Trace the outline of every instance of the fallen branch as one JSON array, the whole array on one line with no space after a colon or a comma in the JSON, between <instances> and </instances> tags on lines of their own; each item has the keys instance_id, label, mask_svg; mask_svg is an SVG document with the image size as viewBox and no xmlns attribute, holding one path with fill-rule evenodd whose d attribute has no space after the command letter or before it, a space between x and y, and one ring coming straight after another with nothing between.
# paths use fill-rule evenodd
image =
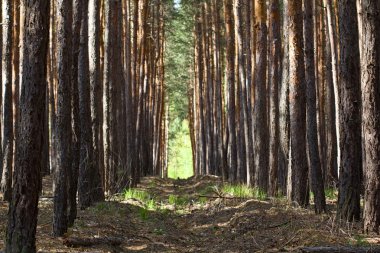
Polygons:
<instances>
[{"instance_id":1,"label":"fallen branch","mask_svg":"<svg viewBox=\"0 0 380 253\"><path fill-rule=\"evenodd\" d=\"M283 222L283 223L271 225L265 228L266 229L270 229L284 226L290 223L289 219L288 221Z\"/></svg>"},{"instance_id":2,"label":"fallen branch","mask_svg":"<svg viewBox=\"0 0 380 253\"><path fill-rule=\"evenodd\" d=\"M105 237L101 238L68 238L64 239L63 244L69 247L74 247L72 248L81 247L87 247L97 245L105 245L118 246L123 243L124 240L122 238L112 237Z\"/></svg>"},{"instance_id":3,"label":"fallen branch","mask_svg":"<svg viewBox=\"0 0 380 253\"><path fill-rule=\"evenodd\" d=\"M380 253L380 247L350 247L330 246L324 246L322 247L306 247L301 249L301 252L310 253L326 252L327 253Z\"/></svg>"},{"instance_id":4,"label":"fallen branch","mask_svg":"<svg viewBox=\"0 0 380 253\"><path fill-rule=\"evenodd\" d=\"M219 196L202 195L197 195L197 197L201 198L204 197L202 198L207 198L220 199L218 198L227 199L239 199L248 200L253 198L236 197L233 197Z\"/></svg>"}]
</instances>

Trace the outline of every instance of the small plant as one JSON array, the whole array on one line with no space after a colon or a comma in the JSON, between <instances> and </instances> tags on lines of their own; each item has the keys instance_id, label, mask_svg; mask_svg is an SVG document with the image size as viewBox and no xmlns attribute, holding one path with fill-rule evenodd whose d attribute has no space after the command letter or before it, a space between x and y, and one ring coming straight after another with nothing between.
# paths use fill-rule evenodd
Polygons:
<instances>
[{"instance_id":1,"label":"small plant","mask_svg":"<svg viewBox=\"0 0 380 253\"><path fill-rule=\"evenodd\" d=\"M210 185L206 186L207 187L201 189L199 192L200 195L208 195L219 191L218 187L215 185Z\"/></svg>"},{"instance_id":2,"label":"small plant","mask_svg":"<svg viewBox=\"0 0 380 253\"><path fill-rule=\"evenodd\" d=\"M114 214L118 213L119 209L111 202L102 202L98 203L90 209L94 212L98 214Z\"/></svg>"},{"instance_id":3,"label":"small plant","mask_svg":"<svg viewBox=\"0 0 380 253\"><path fill-rule=\"evenodd\" d=\"M124 199L135 199L139 200L143 202L146 202L153 198L146 192L144 191L131 188L124 191Z\"/></svg>"},{"instance_id":4,"label":"small plant","mask_svg":"<svg viewBox=\"0 0 380 253\"><path fill-rule=\"evenodd\" d=\"M255 194L254 189L244 185L238 184L240 185L235 185L227 184L223 186L222 191L225 194L230 195L234 197L243 198L254 198L255 196Z\"/></svg>"},{"instance_id":5,"label":"small plant","mask_svg":"<svg viewBox=\"0 0 380 253\"><path fill-rule=\"evenodd\" d=\"M263 200L267 199L267 195L263 190L256 188L251 188L245 185L240 185L242 184L236 185L227 184L223 186L222 191L223 194L229 195L233 197L242 198L253 198L261 200Z\"/></svg>"},{"instance_id":6,"label":"small plant","mask_svg":"<svg viewBox=\"0 0 380 253\"><path fill-rule=\"evenodd\" d=\"M255 194L254 194L256 199L261 200L266 200L268 196L267 195L263 190L257 188L254 190Z\"/></svg>"},{"instance_id":7,"label":"small plant","mask_svg":"<svg viewBox=\"0 0 380 253\"><path fill-rule=\"evenodd\" d=\"M139 215L141 219L145 221L149 219L149 212L148 210L144 208L140 208L139 211Z\"/></svg>"},{"instance_id":8,"label":"small plant","mask_svg":"<svg viewBox=\"0 0 380 253\"><path fill-rule=\"evenodd\" d=\"M187 205L189 201L187 197L183 197L175 195L169 195L168 199L168 203L171 205L178 206L183 206Z\"/></svg>"},{"instance_id":9,"label":"small plant","mask_svg":"<svg viewBox=\"0 0 380 253\"><path fill-rule=\"evenodd\" d=\"M147 201L145 205L146 209L151 210L156 210L157 208L157 207L156 203L154 199L151 199Z\"/></svg>"},{"instance_id":10,"label":"small plant","mask_svg":"<svg viewBox=\"0 0 380 253\"><path fill-rule=\"evenodd\" d=\"M355 246L361 247L370 246L370 244L366 239L364 236L360 235L356 235L353 237L353 241L351 241L351 244Z\"/></svg>"},{"instance_id":11,"label":"small plant","mask_svg":"<svg viewBox=\"0 0 380 253\"><path fill-rule=\"evenodd\" d=\"M164 230L161 228L155 228L153 232L157 235L163 235L164 234Z\"/></svg>"},{"instance_id":12,"label":"small plant","mask_svg":"<svg viewBox=\"0 0 380 253\"><path fill-rule=\"evenodd\" d=\"M334 188L328 188L326 189L325 190L325 195L327 199L337 199L337 190Z\"/></svg>"}]
</instances>

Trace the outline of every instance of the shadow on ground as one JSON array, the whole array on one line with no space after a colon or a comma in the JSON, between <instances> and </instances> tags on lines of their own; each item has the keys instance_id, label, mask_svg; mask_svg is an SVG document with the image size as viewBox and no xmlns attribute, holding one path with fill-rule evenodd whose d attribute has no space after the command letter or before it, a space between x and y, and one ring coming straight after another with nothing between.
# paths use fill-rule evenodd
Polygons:
<instances>
[{"instance_id":1,"label":"shadow on ground","mask_svg":"<svg viewBox=\"0 0 380 253\"><path fill-rule=\"evenodd\" d=\"M51 185L51 178L44 178L44 190L40 203L40 208L37 232L37 248L39 252L287 252L297 252L301 247L310 246L319 246L338 245L365 246L378 243L380 239L376 237L366 237L360 233L361 223L346 223L338 224L334 218L334 210L329 214L319 216L315 215L311 209L303 209L289 206L283 198L275 199L259 200L233 197L219 194L222 183L218 177L207 176L182 180L166 180L152 177L144 178L138 188L150 197L149 203L133 198L127 198L123 195L114 196L107 201L97 204L93 207L83 211L78 210L78 217L75 224L63 238L52 238L51 233L52 210ZM94 238L102 239L113 238L120 239L121 244L115 245L106 244L74 248L65 246L66 241L72 239L92 239ZM0 248L3 248L7 214L7 203L0 203Z\"/></svg>"}]
</instances>

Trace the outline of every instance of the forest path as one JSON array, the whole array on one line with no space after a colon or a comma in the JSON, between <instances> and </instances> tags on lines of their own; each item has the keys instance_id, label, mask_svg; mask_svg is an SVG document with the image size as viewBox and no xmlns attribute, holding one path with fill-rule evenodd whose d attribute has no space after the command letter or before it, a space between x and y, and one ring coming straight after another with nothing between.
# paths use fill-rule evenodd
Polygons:
<instances>
[{"instance_id":1,"label":"forest path","mask_svg":"<svg viewBox=\"0 0 380 253\"><path fill-rule=\"evenodd\" d=\"M237 198L222 192L222 183L219 178L207 176L182 180L166 180L152 177L144 178L138 188L113 197L107 201L83 211L78 211L78 217L75 224L63 238L52 238L51 233L52 209L51 186L51 178L45 178L43 195L40 201L40 208L37 232L37 248L39 252L225 252L292 252L299 251L299 247L319 245L340 245L355 244L361 246L366 243L363 236L359 235L360 224L343 224L339 228L333 218L334 214L318 216L311 210L289 207L283 199L261 200ZM6 203L0 203L0 249L3 248L3 240L5 231L7 207ZM93 243L99 240L107 243L76 248L65 246L74 241L85 242L88 240ZM370 238L375 243L380 241L375 238ZM115 245L111 245L114 240Z\"/></svg>"}]
</instances>

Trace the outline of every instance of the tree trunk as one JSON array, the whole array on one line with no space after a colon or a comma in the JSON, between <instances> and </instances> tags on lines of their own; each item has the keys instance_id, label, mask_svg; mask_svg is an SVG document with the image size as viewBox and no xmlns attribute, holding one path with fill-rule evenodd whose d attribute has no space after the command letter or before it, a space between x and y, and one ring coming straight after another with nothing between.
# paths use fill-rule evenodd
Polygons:
<instances>
[{"instance_id":1,"label":"tree trunk","mask_svg":"<svg viewBox=\"0 0 380 253\"><path fill-rule=\"evenodd\" d=\"M9 253L28 252L36 252L35 241L35 237L37 222L39 190L41 186L40 179L43 142L43 119L45 111L46 93L46 69L47 51L49 32L48 26L49 26L49 1L25 1L22 15L25 19L23 34L24 47L22 52L24 69L22 79L21 95L20 100L19 141L15 166L14 185L10 207L5 252Z\"/></svg>"},{"instance_id":2,"label":"tree trunk","mask_svg":"<svg viewBox=\"0 0 380 253\"><path fill-rule=\"evenodd\" d=\"M62 236L67 230L67 180L71 173L71 159L70 155L71 139L71 75L67 73L71 73L72 60L71 56L72 50L72 4L71 0L57 0L57 7L58 14L57 25L57 51L58 85L57 108L57 131L56 147L57 153L57 167L55 171L54 178L55 187L54 190L54 205L53 228L53 234L56 236Z\"/></svg>"},{"instance_id":3,"label":"tree trunk","mask_svg":"<svg viewBox=\"0 0 380 253\"><path fill-rule=\"evenodd\" d=\"M350 221L360 219L360 194L362 178L362 163L361 136L361 118L360 109L361 105L360 88L360 68L358 32L358 26L356 8L356 2L347 0L340 0L338 4L339 6L339 27L340 49L340 68L339 72L340 88L339 92L340 98L340 128L340 164L338 205L337 216L342 219Z\"/></svg>"},{"instance_id":4,"label":"tree trunk","mask_svg":"<svg viewBox=\"0 0 380 253\"><path fill-rule=\"evenodd\" d=\"M77 194L79 172L80 158L80 129L79 106L78 81L78 67L80 39L80 34L82 14L82 0L73 0L73 21L72 40L73 56L71 68L71 106L72 132L71 171L71 175L68 179L67 186L68 184L68 225L71 226L73 225L77 214L77 204L76 200Z\"/></svg>"},{"instance_id":5,"label":"tree trunk","mask_svg":"<svg viewBox=\"0 0 380 253\"><path fill-rule=\"evenodd\" d=\"M337 74L333 72L332 63L333 58L331 48L332 50L330 36L328 36L326 40L325 60L326 62L326 127L326 156L327 161L326 162L327 166L325 174L325 184L329 187L335 187L338 181L337 152L337 137L336 132L338 124L336 120L336 109L338 105L336 98L335 100L334 84L333 77ZM325 20L329 17L327 14Z\"/></svg>"},{"instance_id":6,"label":"tree trunk","mask_svg":"<svg viewBox=\"0 0 380 253\"><path fill-rule=\"evenodd\" d=\"M92 171L90 176L92 181L92 186L91 194L93 202L104 201L104 194L101 177L103 166L101 156L100 124L101 105L102 107L101 86L100 53L99 46L100 48L100 0L89 0L88 9L88 43L89 71L90 93L91 119L92 135L93 157L94 161Z\"/></svg>"},{"instance_id":7,"label":"tree trunk","mask_svg":"<svg viewBox=\"0 0 380 253\"><path fill-rule=\"evenodd\" d=\"M270 101L270 125L269 166L269 194L272 196L276 196L278 191L278 170L279 148L279 103L278 99L279 97L278 88L280 80L281 50L280 14L279 0L272 0L270 6L270 37L271 41L270 48Z\"/></svg>"},{"instance_id":8,"label":"tree trunk","mask_svg":"<svg viewBox=\"0 0 380 253\"><path fill-rule=\"evenodd\" d=\"M311 177L311 189L314 194L315 212L318 214L325 211L326 207L326 204L324 192L324 184L319 153L318 144L317 112L316 105L316 87L315 68L314 47L313 14L313 0L304 0L304 27L305 49L305 63L306 91L307 109L307 134L308 160Z\"/></svg>"},{"instance_id":9,"label":"tree trunk","mask_svg":"<svg viewBox=\"0 0 380 253\"><path fill-rule=\"evenodd\" d=\"M333 81L334 94L333 99L334 97L335 114L334 121L335 127L335 137L333 133L331 138L337 138L332 142L337 144L336 152L336 156L331 157L331 159L328 165L330 169L330 173L334 180L338 180L337 170L340 166L340 149L339 144L340 146L339 139L340 139L339 134L339 117L340 113L339 102L339 94L338 71L338 60L337 62L338 54L338 50L336 30L337 25L336 24L336 16L335 16L332 4L332 0L324 0L324 4L326 8L327 22L327 27L329 39L330 43L329 43L331 50L331 62L332 60L331 66ZM335 151L331 154L335 155Z\"/></svg>"},{"instance_id":10,"label":"tree trunk","mask_svg":"<svg viewBox=\"0 0 380 253\"><path fill-rule=\"evenodd\" d=\"M256 54L255 77L255 86L254 113L253 117L254 125L254 150L255 172L255 186L266 192L268 189L268 179L269 173L268 168L269 162L268 164L269 157L268 150L269 138L268 140L267 103L267 83L266 79L267 65L267 31L266 18L267 14L266 9L266 1L262 0L255 0L255 9L256 21L255 25L256 31L256 46L255 50Z\"/></svg>"},{"instance_id":11,"label":"tree trunk","mask_svg":"<svg viewBox=\"0 0 380 253\"><path fill-rule=\"evenodd\" d=\"M227 90L227 118L228 140L228 165L229 169L228 178L229 182L234 182L236 179L237 159L236 142L235 111L235 48L235 40L233 31L234 27L233 12L233 0L224 0L225 22L226 29L225 34L227 43L226 46L226 62L227 84L226 82Z\"/></svg>"},{"instance_id":12,"label":"tree trunk","mask_svg":"<svg viewBox=\"0 0 380 253\"><path fill-rule=\"evenodd\" d=\"M379 233L380 221L380 208L379 204L380 188L380 163L379 165L380 157L380 85L380 19L379 15L380 1L376 0L363 1L362 8L362 30L363 52L362 76L362 121L364 129L363 136L364 151L366 155L364 163L366 172L365 185L364 225L365 233L374 232Z\"/></svg>"},{"instance_id":13,"label":"tree trunk","mask_svg":"<svg viewBox=\"0 0 380 253\"><path fill-rule=\"evenodd\" d=\"M289 46L288 17L287 13L288 5L288 1L284 0L284 8L282 12L283 17L283 46L282 65L282 69L281 84L279 98L279 142L280 146L279 169L279 181L281 182L281 186L283 194L287 194L287 190L289 189L289 195L291 190L290 184L287 183L288 174L289 146L289 139L290 141L289 132Z\"/></svg>"},{"instance_id":14,"label":"tree trunk","mask_svg":"<svg viewBox=\"0 0 380 253\"><path fill-rule=\"evenodd\" d=\"M302 3L301 1L289 1L288 5L289 29L289 87L290 121L291 155L292 191L292 200L304 207L308 205L308 169L306 151L306 93L305 70L304 62L303 41Z\"/></svg>"},{"instance_id":15,"label":"tree trunk","mask_svg":"<svg viewBox=\"0 0 380 253\"><path fill-rule=\"evenodd\" d=\"M0 186L0 190L3 194L3 199L6 201L10 201L11 197L12 179L13 157L13 116L12 93L12 49L13 9L12 0L2 1L2 28L3 32L2 34L3 38L2 49L2 87L4 88L3 105L3 137L2 150L3 148L2 157L2 174Z\"/></svg>"}]
</instances>

